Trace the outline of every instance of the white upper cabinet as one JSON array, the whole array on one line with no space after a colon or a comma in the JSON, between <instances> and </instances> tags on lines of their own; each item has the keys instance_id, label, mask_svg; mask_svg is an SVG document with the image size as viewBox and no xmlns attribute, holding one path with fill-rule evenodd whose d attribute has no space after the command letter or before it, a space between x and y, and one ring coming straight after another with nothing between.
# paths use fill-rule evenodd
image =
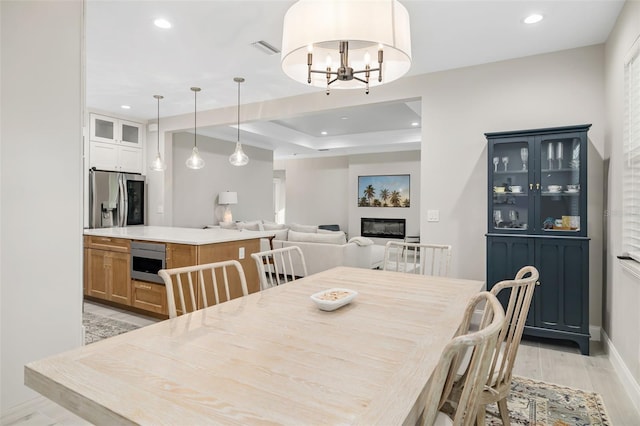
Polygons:
<instances>
[{"instance_id":1,"label":"white upper cabinet","mask_svg":"<svg viewBox=\"0 0 640 426\"><path fill-rule=\"evenodd\" d=\"M143 124L96 114L90 114L90 166L102 170L109 170L136 173L143 173Z\"/></svg>"}]
</instances>

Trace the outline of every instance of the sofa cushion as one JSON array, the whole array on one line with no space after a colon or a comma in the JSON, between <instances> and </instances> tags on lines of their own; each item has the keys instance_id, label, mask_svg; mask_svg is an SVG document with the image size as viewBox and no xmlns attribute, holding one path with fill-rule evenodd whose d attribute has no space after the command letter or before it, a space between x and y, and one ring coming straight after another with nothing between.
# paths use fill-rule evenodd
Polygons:
<instances>
[{"instance_id":1,"label":"sofa cushion","mask_svg":"<svg viewBox=\"0 0 640 426\"><path fill-rule=\"evenodd\" d=\"M242 229L257 231L261 231L263 230L262 226L263 226L261 222L259 221L255 221L247 222L239 221L241 222L236 222L237 229L243 230Z\"/></svg>"},{"instance_id":2,"label":"sofa cushion","mask_svg":"<svg viewBox=\"0 0 640 426\"><path fill-rule=\"evenodd\" d=\"M293 223L290 228L292 230L296 232L311 233L317 233L318 227L319 226L313 225L304 225Z\"/></svg>"},{"instance_id":3,"label":"sofa cushion","mask_svg":"<svg viewBox=\"0 0 640 426\"><path fill-rule=\"evenodd\" d=\"M344 232L333 232L329 234L320 233L298 232L292 229L289 230L288 237L288 241L301 242L310 242L332 244L346 244L346 237Z\"/></svg>"},{"instance_id":4,"label":"sofa cushion","mask_svg":"<svg viewBox=\"0 0 640 426\"><path fill-rule=\"evenodd\" d=\"M264 230L281 230L286 228L287 227L283 224L279 224L268 222L269 223L266 222L262 225Z\"/></svg>"}]
</instances>

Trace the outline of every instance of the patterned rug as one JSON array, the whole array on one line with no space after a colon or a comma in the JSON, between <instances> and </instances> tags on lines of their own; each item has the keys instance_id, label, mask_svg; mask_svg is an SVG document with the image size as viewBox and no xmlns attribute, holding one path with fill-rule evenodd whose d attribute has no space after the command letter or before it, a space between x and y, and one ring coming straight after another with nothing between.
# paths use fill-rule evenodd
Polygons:
<instances>
[{"instance_id":1,"label":"patterned rug","mask_svg":"<svg viewBox=\"0 0 640 426\"><path fill-rule=\"evenodd\" d=\"M602 399L599 394L521 377L514 376L512 382L512 390L508 399L511 425L543 426L583 426L590 425L607 426L611 425ZM490 404L487 408L486 424L493 426L502 426L496 404Z\"/></svg>"},{"instance_id":2,"label":"patterned rug","mask_svg":"<svg viewBox=\"0 0 640 426\"><path fill-rule=\"evenodd\" d=\"M85 328L85 344L89 344L110 337L117 335L139 328L139 326L129 323L102 316L87 312L83 312L83 324Z\"/></svg>"}]
</instances>

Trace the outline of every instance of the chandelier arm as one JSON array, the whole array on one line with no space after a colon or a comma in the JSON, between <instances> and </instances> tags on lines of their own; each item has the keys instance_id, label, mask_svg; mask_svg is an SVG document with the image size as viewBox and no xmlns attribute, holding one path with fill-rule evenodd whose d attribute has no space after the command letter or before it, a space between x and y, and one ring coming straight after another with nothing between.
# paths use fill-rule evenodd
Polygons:
<instances>
[{"instance_id":1,"label":"chandelier arm","mask_svg":"<svg viewBox=\"0 0 640 426\"><path fill-rule=\"evenodd\" d=\"M353 79L356 80L357 80L363 83L368 84L368 81L354 76Z\"/></svg>"},{"instance_id":2,"label":"chandelier arm","mask_svg":"<svg viewBox=\"0 0 640 426\"><path fill-rule=\"evenodd\" d=\"M333 83L339 79L337 78L334 79L329 81L328 84L329 85Z\"/></svg>"},{"instance_id":3,"label":"chandelier arm","mask_svg":"<svg viewBox=\"0 0 640 426\"><path fill-rule=\"evenodd\" d=\"M323 74L327 75L326 74L336 75L339 73L336 71L329 71L323 70L325 71L317 70L310 70L311 73L316 73Z\"/></svg>"},{"instance_id":4,"label":"chandelier arm","mask_svg":"<svg viewBox=\"0 0 640 426\"><path fill-rule=\"evenodd\" d=\"M379 68L371 68L373 69L365 70L367 69L357 71L353 71L353 75L354 74L366 73L367 71L372 72L377 71L381 71L381 69Z\"/></svg>"}]
</instances>

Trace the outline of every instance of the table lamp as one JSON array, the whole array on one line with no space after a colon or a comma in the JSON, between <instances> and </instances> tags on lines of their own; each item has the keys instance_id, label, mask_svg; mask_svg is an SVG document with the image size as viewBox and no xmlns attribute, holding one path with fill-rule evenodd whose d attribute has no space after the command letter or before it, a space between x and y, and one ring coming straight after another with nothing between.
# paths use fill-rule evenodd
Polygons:
<instances>
[{"instance_id":1,"label":"table lamp","mask_svg":"<svg viewBox=\"0 0 640 426\"><path fill-rule=\"evenodd\" d=\"M219 205L226 205L226 207L223 216L223 222L232 222L232 214L229 206L232 204L237 204L237 192L226 191L219 193L218 202Z\"/></svg>"}]
</instances>

